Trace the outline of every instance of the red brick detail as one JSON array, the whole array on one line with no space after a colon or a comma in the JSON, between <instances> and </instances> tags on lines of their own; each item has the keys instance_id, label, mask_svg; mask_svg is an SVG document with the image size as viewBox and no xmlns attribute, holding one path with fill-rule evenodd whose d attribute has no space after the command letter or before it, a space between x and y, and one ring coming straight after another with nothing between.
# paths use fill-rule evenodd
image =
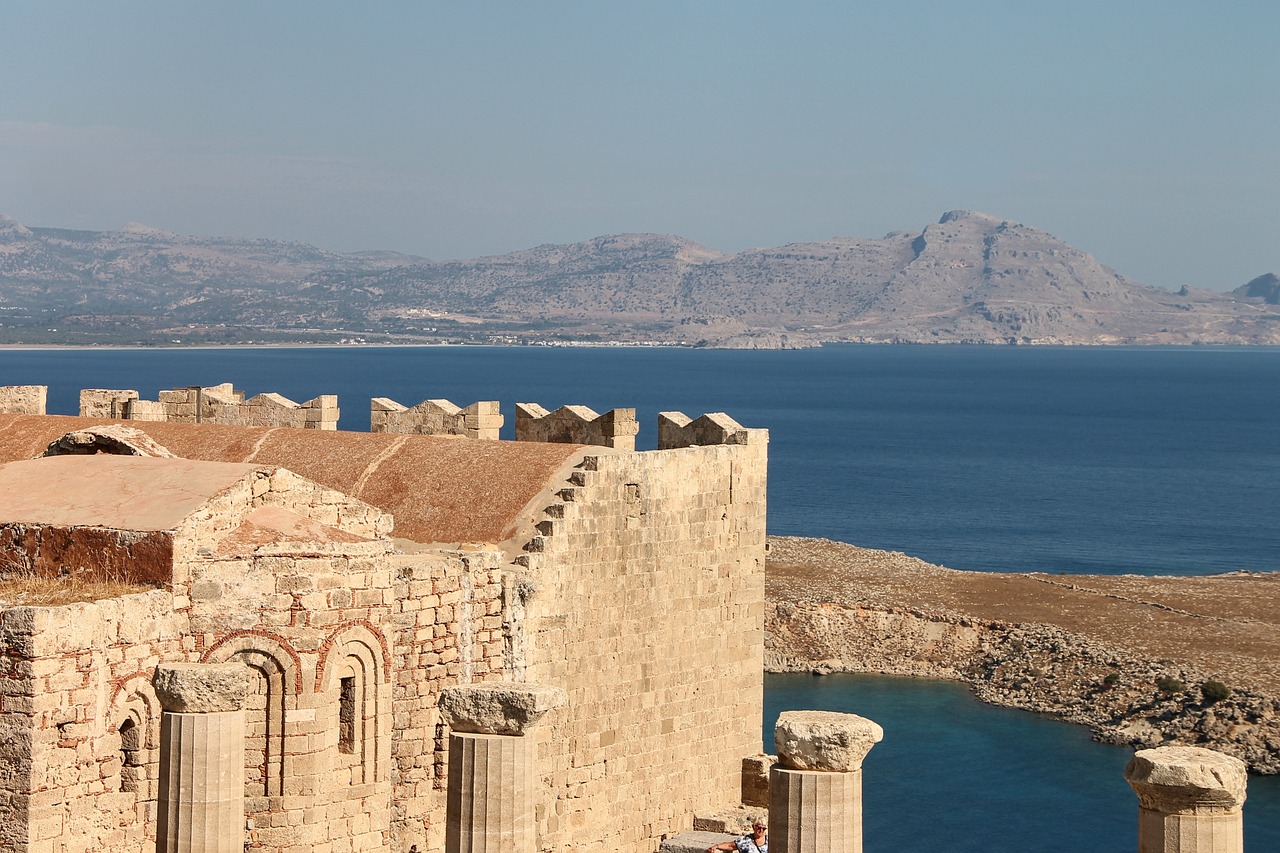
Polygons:
<instances>
[{"instance_id":1,"label":"red brick detail","mask_svg":"<svg viewBox=\"0 0 1280 853\"><path fill-rule=\"evenodd\" d=\"M319 692L322 688L323 676L328 655L342 633L352 627L362 627L369 631L379 643L382 651L382 661L384 673L384 679L389 682L391 677L391 660L388 641L382 632L370 622L366 620L355 620L340 623L337 627L321 645L319 649L319 659L317 665L314 691Z\"/></svg>"},{"instance_id":2,"label":"red brick detail","mask_svg":"<svg viewBox=\"0 0 1280 853\"><path fill-rule=\"evenodd\" d=\"M246 629L233 632L221 638L204 651L200 659L201 664L210 662L216 651L229 642L244 637L260 637L274 641L279 647L292 661L294 665L294 687L295 695L300 695L302 691L302 665L300 657L287 639L280 635L261 629ZM270 655L270 649L255 647L256 650Z\"/></svg>"}]
</instances>

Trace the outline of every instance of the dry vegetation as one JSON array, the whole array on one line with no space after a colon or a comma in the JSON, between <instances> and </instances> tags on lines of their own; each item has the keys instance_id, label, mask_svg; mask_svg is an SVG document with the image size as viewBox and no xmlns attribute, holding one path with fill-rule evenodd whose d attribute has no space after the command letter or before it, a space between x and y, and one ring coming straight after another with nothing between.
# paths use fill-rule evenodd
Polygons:
<instances>
[{"instance_id":1,"label":"dry vegetation","mask_svg":"<svg viewBox=\"0 0 1280 853\"><path fill-rule=\"evenodd\" d=\"M38 576L30 572L9 572L0 575L0 609L21 606L55 606L107 599L134 593L144 592L154 587L129 581L93 579L71 575L53 578Z\"/></svg>"}]
</instances>

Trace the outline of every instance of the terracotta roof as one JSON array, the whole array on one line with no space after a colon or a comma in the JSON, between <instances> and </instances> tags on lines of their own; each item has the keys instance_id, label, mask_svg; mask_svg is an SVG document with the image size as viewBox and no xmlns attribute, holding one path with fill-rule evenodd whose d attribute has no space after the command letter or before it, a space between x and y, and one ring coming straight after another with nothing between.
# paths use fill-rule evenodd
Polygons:
<instances>
[{"instance_id":1,"label":"terracotta roof","mask_svg":"<svg viewBox=\"0 0 1280 853\"><path fill-rule=\"evenodd\" d=\"M68 527L89 526L138 531L162 531L175 529L182 520L259 466L248 464L230 464L184 459L161 459L124 456L95 455L91 456L63 456L0 464L0 523L36 523Z\"/></svg>"},{"instance_id":2,"label":"terracotta roof","mask_svg":"<svg viewBox=\"0 0 1280 853\"><path fill-rule=\"evenodd\" d=\"M0 462L33 459L65 433L103 424L124 424L141 430L177 456L185 459L277 465L390 512L396 520L392 535L424 543L501 542L529 531L527 527L584 456L615 452L606 448L532 442L484 441L463 438L200 424L156 423L58 416L0 414Z\"/></svg>"}]
</instances>

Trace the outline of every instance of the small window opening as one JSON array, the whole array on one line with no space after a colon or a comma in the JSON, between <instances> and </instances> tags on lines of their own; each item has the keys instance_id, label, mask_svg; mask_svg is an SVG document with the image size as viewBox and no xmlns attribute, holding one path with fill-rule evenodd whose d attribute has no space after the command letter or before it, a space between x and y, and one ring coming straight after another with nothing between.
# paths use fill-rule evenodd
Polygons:
<instances>
[{"instance_id":1,"label":"small window opening","mask_svg":"<svg viewBox=\"0 0 1280 853\"><path fill-rule=\"evenodd\" d=\"M138 788L140 764L139 757L139 752L141 748L141 731L134 719L130 717L125 719L119 727L118 732L120 736L122 765L120 776L120 791L136 793Z\"/></svg>"},{"instance_id":2,"label":"small window opening","mask_svg":"<svg viewBox=\"0 0 1280 853\"><path fill-rule=\"evenodd\" d=\"M356 709L356 680L354 676L340 678L339 705L339 749L341 753L351 754L355 753Z\"/></svg>"}]
</instances>

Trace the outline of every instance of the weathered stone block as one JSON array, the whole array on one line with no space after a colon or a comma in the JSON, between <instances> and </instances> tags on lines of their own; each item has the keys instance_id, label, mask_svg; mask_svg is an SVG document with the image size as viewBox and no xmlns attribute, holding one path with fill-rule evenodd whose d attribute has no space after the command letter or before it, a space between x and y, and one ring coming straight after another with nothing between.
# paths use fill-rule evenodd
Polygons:
<instances>
[{"instance_id":1,"label":"weathered stone block","mask_svg":"<svg viewBox=\"0 0 1280 853\"><path fill-rule=\"evenodd\" d=\"M781 714L775 727L775 744L781 765L792 769L849 772L859 769L866 755L874 745L883 739L883 728L872 721L857 715L822 711L788 711Z\"/></svg>"}]
</instances>

